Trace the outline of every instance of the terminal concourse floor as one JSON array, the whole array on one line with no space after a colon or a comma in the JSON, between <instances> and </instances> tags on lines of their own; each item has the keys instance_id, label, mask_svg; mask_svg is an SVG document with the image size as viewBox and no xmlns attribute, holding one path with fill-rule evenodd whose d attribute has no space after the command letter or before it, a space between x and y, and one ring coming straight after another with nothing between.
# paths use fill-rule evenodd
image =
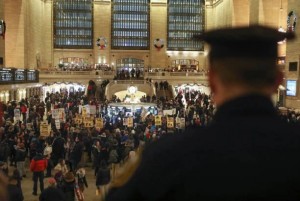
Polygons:
<instances>
[{"instance_id":1,"label":"terminal concourse floor","mask_svg":"<svg viewBox=\"0 0 300 201\"><path fill-rule=\"evenodd\" d=\"M88 184L89 185L88 188L86 188L84 192L85 200L90 201L100 201L100 197L98 196L96 196L96 188L95 183L94 170L90 167L86 167L86 176ZM39 182L38 185L38 196L36 196L32 195L33 189L32 172L28 171L27 172L27 177L22 179L22 188L24 197L24 201L39 201L40 190L39 189ZM45 189L48 185L47 178L45 178L44 181ZM12 168L10 168L10 173L12 173Z\"/></svg>"}]
</instances>

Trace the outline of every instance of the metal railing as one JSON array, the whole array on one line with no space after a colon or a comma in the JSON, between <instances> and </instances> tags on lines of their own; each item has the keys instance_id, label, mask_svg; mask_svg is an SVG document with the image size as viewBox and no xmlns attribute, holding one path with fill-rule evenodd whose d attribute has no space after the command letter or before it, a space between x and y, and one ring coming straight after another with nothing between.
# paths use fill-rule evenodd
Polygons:
<instances>
[{"instance_id":1,"label":"metal railing","mask_svg":"<svg viewBox=\"0 0 300 201\"><path fill-rule=\"evenodd\" d=\"M49 77L56 76L92 76L89 78L98 77L102 77L106 79L112 79L116 76L116 71L104 71L100 70L86 71L50 71L44 70L40 71L40 77L46 77L51 76ZM147 78L154 78L158 79L164 77L163 79L167 79L169 76L172 80L172 77L176 78L183 77L200 77L204 78L207 77L207 72L167 72L161 71L163 72L144 72L144 77ZM141 82L141 80L136 80L132 79L127 81L130 82L134 81ZM127 80L121 80L126 82Z\"/></svg>"}]
</instances>

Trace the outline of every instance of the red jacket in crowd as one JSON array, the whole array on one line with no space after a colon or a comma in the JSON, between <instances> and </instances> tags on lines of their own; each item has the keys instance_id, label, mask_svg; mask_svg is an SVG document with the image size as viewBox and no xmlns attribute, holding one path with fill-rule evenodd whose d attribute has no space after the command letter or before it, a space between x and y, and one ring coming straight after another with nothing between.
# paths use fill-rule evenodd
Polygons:
<instances>
[{"instance_id":1,"label":"red jacket in crowd","mask_svg":"<svg viewBox=\"0 0 300 201\"><path fill-rule=\"evenodd\" d=\"M47 159L44 158L41 154L37 154L31 161L30 166L30 170L33 172L39 172L44 171L47 167L48 163Z\"/></svg>"},{"instance_id":2,"label":"red jacket in crowd","mask_svg":"<svg viewBox=\"0 0 300 201\"><path fill-rule=\"evenodd\" d=\"M25 105L21 105L21 108L20 106L21 113L26 113L27 111L27 107Z\"/></svg>"}]
</instances>

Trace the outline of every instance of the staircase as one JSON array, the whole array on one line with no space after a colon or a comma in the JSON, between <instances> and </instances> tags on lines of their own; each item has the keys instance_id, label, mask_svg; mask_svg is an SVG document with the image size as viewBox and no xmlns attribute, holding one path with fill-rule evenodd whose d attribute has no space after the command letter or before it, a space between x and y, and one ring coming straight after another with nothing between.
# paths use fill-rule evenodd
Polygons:
<instances>
[{"instance_id":1,"label":"staircase","mask_svg":"<svg viewBox=\"0 0 300 201\"><path fill-rule=\"evenodd\" d=\"M162 89L162 90L158 88L156 91L156 97L158 98L163 97L169 100L173 98L174 98L172 92L170 85L167 90Z\"/></svg>"}]
</instances>

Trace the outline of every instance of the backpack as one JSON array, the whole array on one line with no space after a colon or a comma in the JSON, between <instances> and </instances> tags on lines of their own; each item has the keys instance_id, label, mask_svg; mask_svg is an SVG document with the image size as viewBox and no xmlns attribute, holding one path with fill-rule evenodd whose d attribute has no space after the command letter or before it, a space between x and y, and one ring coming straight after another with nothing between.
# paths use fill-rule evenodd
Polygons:
<instances>
[{"instance_id":1,"label":"backpack","mask_svg":"<svg viewBox=\"0 0 300 201\"><path fill-rule=\"evenodd\" d=\"M56 179L57 188L58 188L62 189L64 181L63 179L63 175L61 171L57 172L54 176L55 181Z\"/></svg>"}]
</instances>

